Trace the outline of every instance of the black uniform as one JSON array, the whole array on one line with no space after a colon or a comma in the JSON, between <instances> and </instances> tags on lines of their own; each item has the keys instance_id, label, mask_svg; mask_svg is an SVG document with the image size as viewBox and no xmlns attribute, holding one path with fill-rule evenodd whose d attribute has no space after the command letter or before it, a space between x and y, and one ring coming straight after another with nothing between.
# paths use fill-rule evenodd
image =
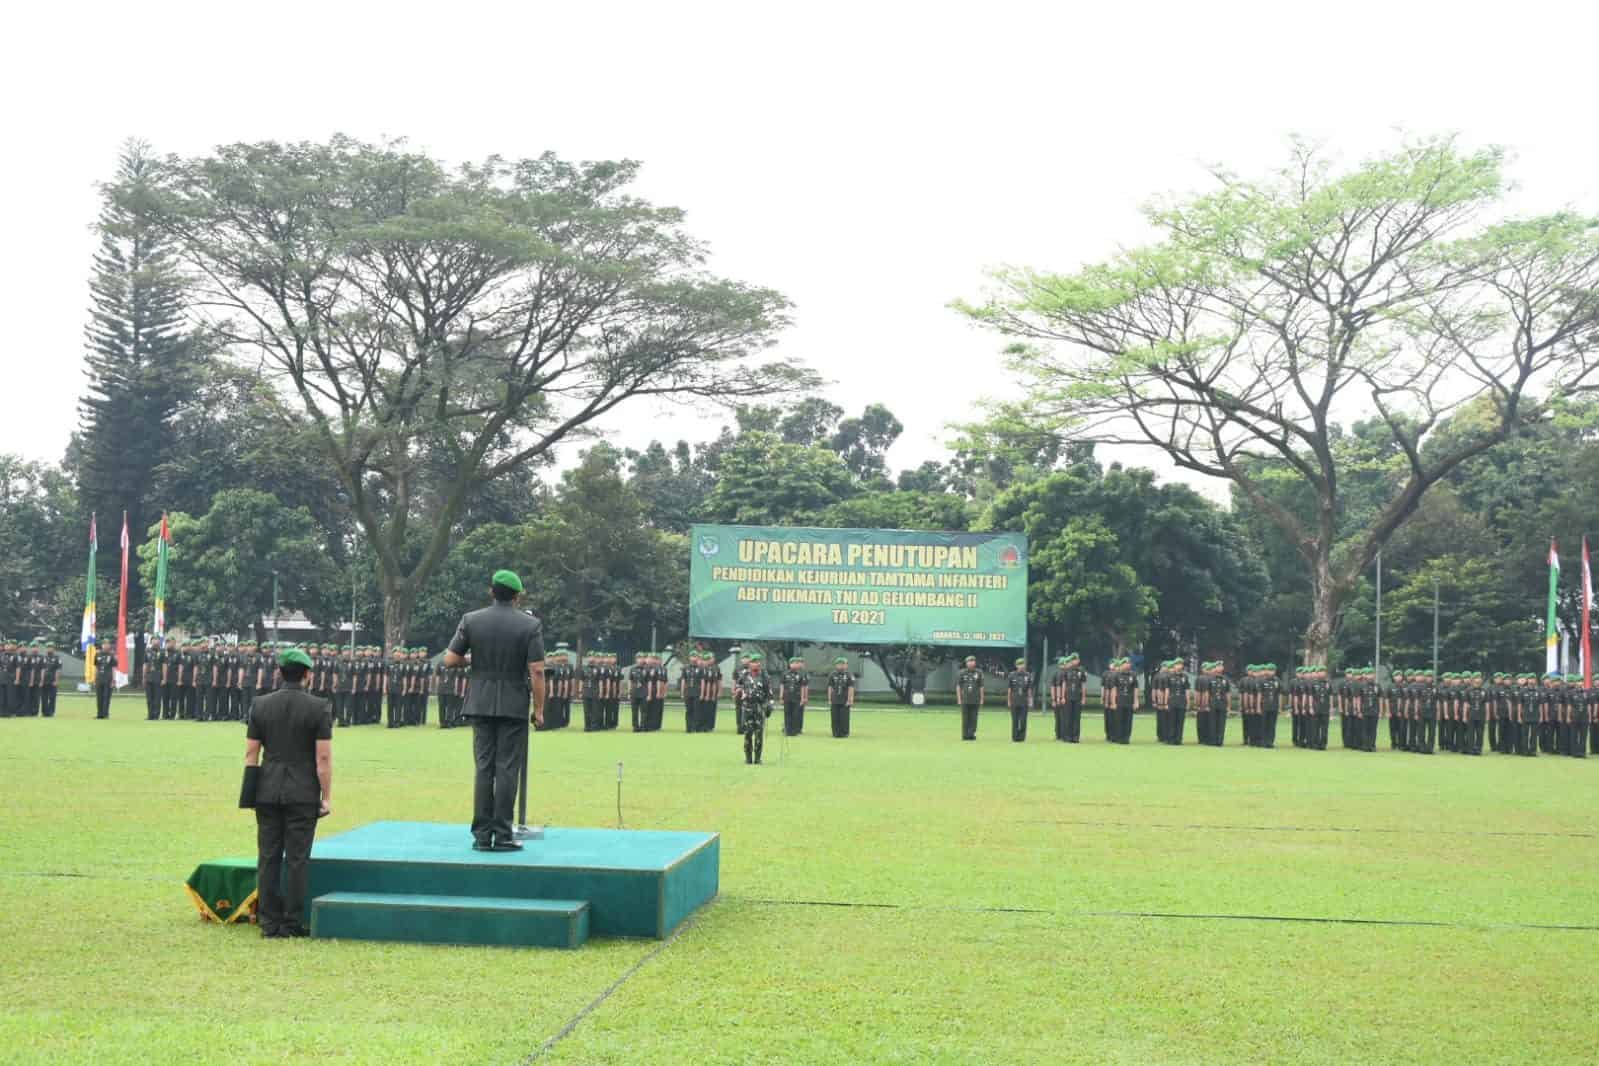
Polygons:
<instances>
[{"instance_id":1,"label":"black uniform","mask_svg":"<svg viewBox=\"0 0 1599 1066\"><path fill-rule=\"evenodd\" d=\"M1114 742L1122 744L1130 744L1137 694L1137 679L1132 670L1117 672L1113 678L1117 698L1116 731Z\"/></svg>"},{"instance_id":2,"label":"black uniform","mask_svg":"<svg viewBox=\"0 0 1599 1066\"><path fill-rule=\"evenodd\" d=\"M628 672L632 732L645 732L653 676L651 670L641 662L636 662Z\"/></svg>"},{"instance_id":3,"label":"black uniform","mask_svg":"<svg viewBox=\"0 0 1599 1066\"><path fill-rule=\"evenodd\" d=\"M850 723L851 697L855 688L855 679L847 669L839 670L835 669L828 677L828 687L831 716L832 735L836 738L849 737Z\"/></svg>"},{"instance_id":4,"label":"black uniform","mask_svg":"<svg viewBox=\"0 0 1599 1066\"><path fill-rule=\"evenodd\" d=\"M781 693L784 709L784 733L788 736L798 736L803 732L804 706L808 685L808 673L801 669L790 668L783 673L781 680Z\"/></svg>"},{"instance_id":5,"label":"black uniform","mask_svg":"<svg viewBox=\"0 0 1599 1066\"><path fill-rule=\"evenodd\" d=\"M1025 669L1014 669L1007 676L1006 682L1008 707L1011 715L1011 733L1013 742L1025 742L1027 729L1027 717L1032 696L1032 674Z\"/></svg>"},{"instance_id":6,"label":"black uniform","mask_svg":"<svg viewBox=\"0 0 1599 1066\"><path fill-rule=\"evenodd\" d=\"M471 672L465 716L472 721L475 765L473 838L481 847L513 842L511 819L527 742L531 699L529 664L544 662L542 625L537 618L503 601L467 614L462 618L448 648L459 657L471 653Z\"/></svg>"},{"instance_id":7,"label":"black uniform","mask_svg":"<svg viewBox=\"0 0 1599 1066\"><path fill-rule=\"evenodd\" d=\"M1065 709L1057 708L1057 724L1058 738L1070 743L1080 742L1082 706L1087 678L1081 667L1073 665L1062 669L1058 674L1065 697Z\"/></svg>"},{"instance_id":8,"label":"black uniform","mask_svg":"<svg viewBox=\"0 0 1599 1066\"><path fill-rule=\"evenodd\" d=\"M984 689L984 676L981 670L971 668L960 671L956 684L958 697L961 707L961 740L975 740L981 703Z\"/></svg>"},{"instance_id":9,"label":"black uniform","mask_svg":"<svg viewBox=\"0 0 1599 1066\"><path fill-rule=\"evenodd\" d=\"M1274 674L1257 679L1255 690L1260 704L1259 725L1259 746L1266 748L1274 748L1275 744L1281 689L1279 680Z\"/></svg>"},{"instance_id":10,"label":"black uniform","mask_svg":"<svg viewBox=\"0 0 1599 1066\"><path fill-rule=\"evenodd\" d=\"M96 719L108 719L114 690L116 660L114 655L108 651L97 647L95 654L96 677L95 682L96 709Z\"/></svg>"},{"instance_id":11,"label":"black uniform","mask_svg":"<svg viewBox=\"0 0 1599 1066\"><path fill-rule=\"evenodd\" d=\"M285 684L280 690L258 698L250 710L247 737L261 742L264 749L255 809L258 832L258 918L264 935L302 930L306 917L309 859L322 795L316 767L316 743L332 738L332 722L329 704L307 693L298 684Z\"/></svg>"},{"instance_id":12,"label":"black uniform","mask_svg":"<svg viewBox=\"0 0 1599 1066\"><path fill-rule=\"evenodd\" d=\"M1175 746L1180 746L1184 743L1190 684L1187 674L1181 669L1167 676L1165 688L1167 711L1167 742Z\"/></svg>"}]
</instances>

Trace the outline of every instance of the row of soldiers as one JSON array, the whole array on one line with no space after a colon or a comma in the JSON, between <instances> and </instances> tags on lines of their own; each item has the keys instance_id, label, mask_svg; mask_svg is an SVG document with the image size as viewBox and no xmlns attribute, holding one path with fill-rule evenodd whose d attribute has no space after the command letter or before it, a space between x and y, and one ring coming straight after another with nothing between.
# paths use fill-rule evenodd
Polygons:
<instances>
[{"instance_id":1,"label":"row of soldiers","mask_svg":"<svg viewBox=\"0 0 1599 1066\"><path fill-rule=\"evenodd\" d=\"M313 662L303 681L308 692L331 701L335 723L341 726L382 724L386 703L389 728L425 725L429 696L437 695L441 726L461 725L460 709L465 697L467 670L433 667L425 647L397 648L385 659L379 647L311 643L300 647ZM143 681L148 720L243 721L255 696L276 686L278 651L295 645L281 642L222 644L207 640L163 641L157 637L146 656Z\"/></svg>"},{"instance_id":2,"label":"row of soldiers","mask_svg":"<svg viewBox=\"0 0 1599 1066\"><path fill-rule=\"evenodd\" d=\"M53 717L55 712L61 662L52 643L39 638L25 643L10 641L0 642L0 717Z\"/></svg>"}]
</instances>

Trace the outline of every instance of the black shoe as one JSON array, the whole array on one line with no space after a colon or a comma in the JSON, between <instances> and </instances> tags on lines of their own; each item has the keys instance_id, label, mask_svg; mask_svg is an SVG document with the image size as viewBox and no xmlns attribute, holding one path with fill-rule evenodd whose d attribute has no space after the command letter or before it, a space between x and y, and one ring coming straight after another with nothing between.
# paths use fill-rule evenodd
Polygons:
<instances>
[{"instance_id":1,"label":"black shoe","mask_svg":"<svg viewBox=\"0 0 1599 1066\"><path fill-rule=\"evenodd\" d=\"M263 927L261 933L262 938L283 938L286 934L282 931L275 928L270 929Z\"/></svg>"},{"instance_id":2,"label":"black shoe","mask_svg":"<svg viewBox=\"0 0 1599 1066\"><path fill-rule=\"evenodd\" d=\"M511 852L523 850L523 844L514 840L497 840L493 845L491 850L495 852Z\"/></svg>"},{"instance_id":3,"label":"black shoe","mask_svg":"<svg viewBox=\"0 0 1599 1066\"><path fill-rule=\"evenodd\" d=\"M471 849L475 851L486 852L494 850L491 842L474 840Z\"/></svg>"},{"instance_id":4,"label":"black shoe","mask_svg":"<svg viewBox=\"0 0 1599 1066\"><path fill-rule=\"evenodd\" d=\"M286 938L309 938L311 934L309 930L302 926L296 925L282 930L279 935Z\"/></svg>"}]
</instances>

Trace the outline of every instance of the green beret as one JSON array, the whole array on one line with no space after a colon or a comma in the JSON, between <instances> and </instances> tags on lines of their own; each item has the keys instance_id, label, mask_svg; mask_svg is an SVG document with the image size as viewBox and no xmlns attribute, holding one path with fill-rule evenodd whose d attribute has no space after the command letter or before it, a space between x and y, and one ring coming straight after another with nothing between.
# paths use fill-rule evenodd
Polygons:
<instances>
[{"instance_id":1,"label":"green beret","mask_svg":"<svg viewBox=\"0 0 1599 1066\"><path fill-rule=\"evenodd\" d=\"M279 666L299 665L310 669L313 664L306 652L298 648L289 648L278 657Z\"/></svg>"},{"instance_id":2,"label":"green beret","mask_svg":"<svg viewBox=\"0 0 1599 1066\"><path fill-rule=\"evenodd\" d=\"M1565 680L1569 683L1575 683L1573 684L1581 683L1583 679L1582 675L1578 674L1567 674Z\"/></svg>"},{"instance_id":3,"label":"green beret","mask_svg":"<svg viewBox=\"0 0 1599 1066\"><path fill-rule=\"evenodd\" d=\"M520 594L524 591L522 583L518 575L513 571L502 569L494 572L491 581L492 585L502 587Z\"/></svg>"},{"instance_id":4,"label":"green beret","mask_svg":"<svg viewBox=\"0 0 1599 1066\"><path fill-rule=\"evenodd\" d=\"M1014 662L1015 667L1024 667L1026 663L1025 658L1017 658Z\"/></svg>"}]
</instances>

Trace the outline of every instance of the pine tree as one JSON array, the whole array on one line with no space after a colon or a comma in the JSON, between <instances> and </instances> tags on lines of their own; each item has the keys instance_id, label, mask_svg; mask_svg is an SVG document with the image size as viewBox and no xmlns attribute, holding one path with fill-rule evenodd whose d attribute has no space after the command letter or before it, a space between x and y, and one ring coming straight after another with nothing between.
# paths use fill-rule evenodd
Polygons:
<instances>
[{"instance_id":1,"label":"pine tree","mask_svg":"<svg viewBox=\"0 0 1599 1066\"><path fill-rule=\"evenodd\" d=\"M155 470L171 453L173 411L196 384L198 348L184 318L185 282L170 244L148 223L149 209L159 190L159 164L145 143L129 141L120 158L116 179L102 188L103 204L97 227L101 238L90 281L91 313L85 332L86 391L80 401L80 427L70 455L76 460L82 508L99 512L103 540L115 545L122 510L128 513L130 537L136 544L146 538L149 525L159 517L161 503L150 498ZM136 573L130 569L130 599L144 614ZM115 568L119 555L114 551L101 554Z\"/></svg>"}]
</instances>

